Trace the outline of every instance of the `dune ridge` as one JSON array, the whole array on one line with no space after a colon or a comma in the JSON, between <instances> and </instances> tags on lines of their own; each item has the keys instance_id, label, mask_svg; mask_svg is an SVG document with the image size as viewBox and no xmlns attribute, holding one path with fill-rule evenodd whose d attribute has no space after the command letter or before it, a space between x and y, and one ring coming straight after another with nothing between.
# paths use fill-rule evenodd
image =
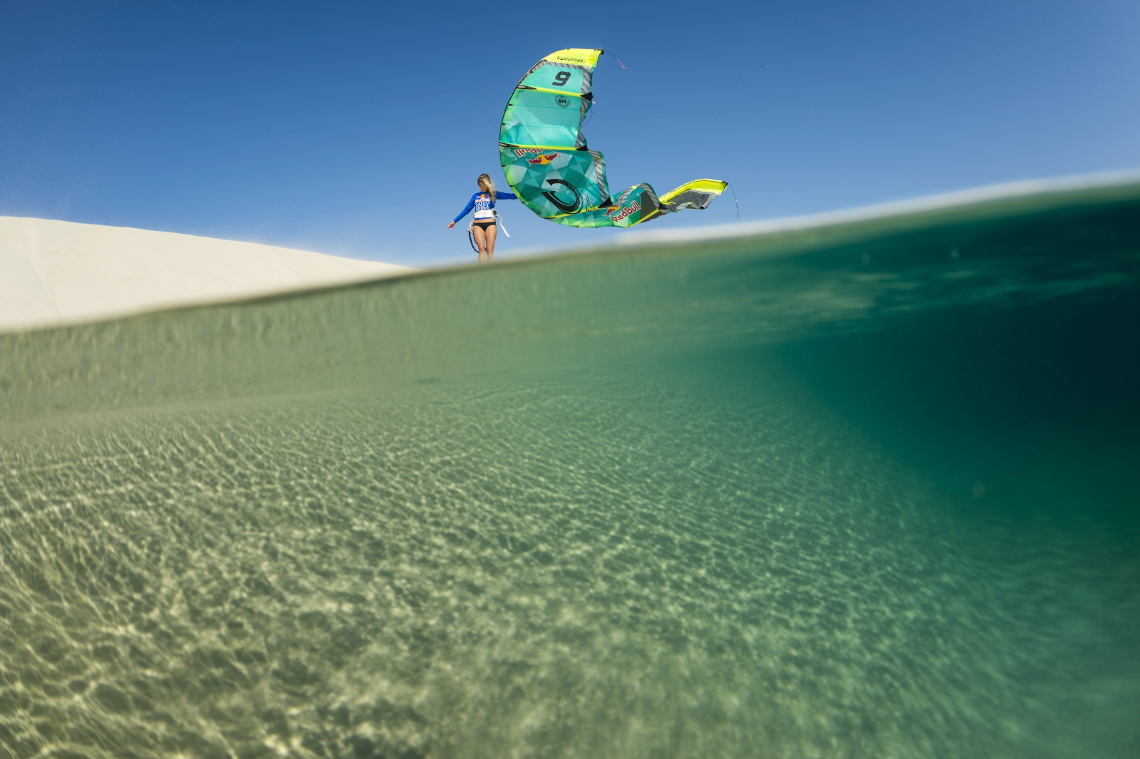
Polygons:
<instances>
[{"instance_id":1,"label":"dune ridge","mask_svg":"<svg viewBox=\"0 0 1140 759\"><path fill-rule=\"evenodd\" d=\"M300 250L166 232L30 218L0 216L0 333L93 321L163 308L221 301L406 274L417 270L408 267L339 257Z\"/></svg>"}]
</instances>

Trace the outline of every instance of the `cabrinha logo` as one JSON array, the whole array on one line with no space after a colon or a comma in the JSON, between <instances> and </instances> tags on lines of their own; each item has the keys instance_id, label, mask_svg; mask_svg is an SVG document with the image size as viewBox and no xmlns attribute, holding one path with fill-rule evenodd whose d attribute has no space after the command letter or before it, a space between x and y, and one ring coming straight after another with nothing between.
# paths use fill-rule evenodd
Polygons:
<instances>
[{"instance_id":1,"label":"cabrinha logo","mask_svg":"<svg viewBox=\"0 0 1140 759\"><path fill-rule=\"evenodd\" d=\"M616 222L625 218L637 211L641 209L637 201L635 201L629 206L623 207L615 214L611 216L611 219Z\"/></svg>"},{"instance_id":2,"label":"cabrinha logo","mask_svg":"<svg viewBox=\"0 0 1140 759\"><path fill-rule=\"evenodd\" d=\"M567 96L563 95L558 95L556 99L557 105L564 108L568 107L570 104L570 100Z\"/></svg>"},{"instance_id":3,"label":"cabrinha logo","mask_svg":"<svg viewBox=\"0 0 1140 759\"><path fill-rule=\"evenodd\" d=\"M578 190L568 182L560 178L554 177L547 177L544 182L551 190L545 190L541 193L550 203L564 213L572 213L576 211L581 204L581 196ZM563 187L573 195L573 202L567 202L561 199L554 193Z\"/></svg>"}]
</instances>

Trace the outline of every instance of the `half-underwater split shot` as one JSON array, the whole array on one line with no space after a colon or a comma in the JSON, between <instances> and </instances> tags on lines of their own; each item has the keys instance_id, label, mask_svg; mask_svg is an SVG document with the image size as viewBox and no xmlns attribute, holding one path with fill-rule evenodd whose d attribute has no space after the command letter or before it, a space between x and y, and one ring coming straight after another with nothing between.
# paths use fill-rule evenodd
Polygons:
<instances>
[{"instance_id":1,"label":"half-underwater split shot","mask_svg":"<svg viewBox=\"0 0 1140 759\"><path fill-rule=\"evenodd\" d=\"M646 21L658 36L610 33L622 55L536 30L508 51L400 14L222 11L219 25L171 8L0 9L0 41L55 51L35 65L0 51L18 108L0 133L0 443L0 758L619 759L972 757L1121 759L1140 756L1140 332L1140 171L1140 148L1117 120L1058 121L1029 137L1018 118L1078 99L1099 116L1140 110L1138 91L1083 88L1105 59L1015 103L988 101L925 147L902 138L926 100L888 115L825 87L818 114L780 110L821 74L791 66L817 23L900 45L905 20L773 11L763 66L721 70L697 99L706 106L762 77L780 125L735 130L646 96L646 80L684 88L708 75L690 60L663 73L670 41L747 42L737 14ZM348 64L382 60L393 48L352 47L368 33L422 41L427 70L465 80L443 106L421 97L426 126L403 147L343 123L384 112L388 101L347 104L319 83ZM1029 62L1060 34L1083 52L1137 57L1113 36L1140 17L1108 6L1064 11L1018 44ZM872 100L907 82L941 82L940 98L975 80L938 60L861 84ZM179 98L145 94L157 71L179 83L194 108L239 119L224 126L197 121ZM842 111L840 153L807 158L822 137L806 127ZM783 132L798 157L742 151L752 131ZM1018 69L961 21L950 23L1002 77ZM131 105L85 94L95 74L142 98ZM876 69L864 44L843 43L831 63ZM457 151L432 143L433 129L473 122ZM155 65L142 71L106 52L114 39ZM860 174L857 145L873 145L885 168ZM185 55L213 51L222 58L191 72ZM279 105L294 90L321 116ZM371 72L350 86L384 88L389 76ZM242 51L231 42L264 27L265 39ZM976 128L977 156L952 140ZM672 122L642 130L638 109ZM769 107L728 97L725 109ZM882 123L883 142L859 132Z\"/></svg>"}]
</instances>

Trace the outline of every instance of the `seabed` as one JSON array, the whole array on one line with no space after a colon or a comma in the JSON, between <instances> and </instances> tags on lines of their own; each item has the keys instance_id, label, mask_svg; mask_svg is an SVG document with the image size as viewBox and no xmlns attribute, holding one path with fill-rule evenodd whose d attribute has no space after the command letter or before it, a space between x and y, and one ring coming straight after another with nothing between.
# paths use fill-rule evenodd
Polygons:
<instances>
[{"instance_id":1,"label":"seabed","mask_svg":"<svg viewBox=\"0 0 1140 759\"><path fill-rule=\"evenodd\" d=\"M899 757L1130 758L1140 752L1140 485L1132 472L1140 453L1140 181L1044 190L733 236L677 239L0 336L0 758L17 757Z\"/></svg>"}]
</instances>

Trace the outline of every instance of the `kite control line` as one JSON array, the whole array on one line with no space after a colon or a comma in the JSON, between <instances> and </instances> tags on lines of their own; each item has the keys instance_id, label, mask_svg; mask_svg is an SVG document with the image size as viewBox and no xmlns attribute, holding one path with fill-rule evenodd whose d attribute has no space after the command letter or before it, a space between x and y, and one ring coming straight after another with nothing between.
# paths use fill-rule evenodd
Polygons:
<instances>
[{"instance_id":1,"label":"kite control line","mask_svg":"<svg viewBox=\"0 0 1140 759\"><path fill-rule=\"evenodd\" d=\"M611 50L610 55L614 57L614 58L617 62L623 69L628 70L628 68L624 66L621 62L617 57L615 53Z\"/></svg>"},{"instance_id":2,"label":"kite control line","mask_svg":"<svg viewBox=\"0 0 1140 759\"><path fill-rule=\"evenodd\" d=\"M739 221L740 218L739 205L734 189L730 183L728 183L729 190L731 189L736 207L736 214Z\"/></svg>"}]
</instances>

